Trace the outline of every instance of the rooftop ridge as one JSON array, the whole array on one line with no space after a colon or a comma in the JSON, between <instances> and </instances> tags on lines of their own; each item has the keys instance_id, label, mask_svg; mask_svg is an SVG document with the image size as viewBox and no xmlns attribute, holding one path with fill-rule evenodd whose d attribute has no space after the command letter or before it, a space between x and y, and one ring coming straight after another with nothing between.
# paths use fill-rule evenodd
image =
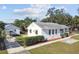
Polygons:
<instances>
[{"instance_id":1,"label":"rooftop ridge","mask_svg":"<svg viewBox=\"0 0 79 59\"><path fill-rule=\"evenodd\" d=\"M46 22L33 22L39 26L39 27L48 29L48 28L52 29L50 28L58 28L56 27L60 28L64 28L69 26L58 24L58 23Z\"/></svg>"}]
</instances>

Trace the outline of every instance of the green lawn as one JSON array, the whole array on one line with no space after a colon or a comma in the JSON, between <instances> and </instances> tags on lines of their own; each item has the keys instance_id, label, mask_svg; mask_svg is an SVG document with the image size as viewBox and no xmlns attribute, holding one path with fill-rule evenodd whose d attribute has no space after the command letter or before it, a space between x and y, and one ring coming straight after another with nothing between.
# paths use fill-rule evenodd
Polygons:
<instances>
[{"instance_id":1,"label":"green lawn","mask_svg":"<svg viewBox=\"0 0 79 59\"><path fill-rule=\"evenodd\" d=\"M73 36L72 38L79 40L79 35L75 35L77 36Z\"/></svg>"},{"instance_id":2,"label":"green lawn","mask_svg":"<svg viewBox=\"0 0 79 59\"><path fill-rule=\"evenodd\" d=\"M5 50L0 50L0 54L7 54L7 51Z\"/></svg>"},{"instance_id":3,"label":"green lawn","mask_svg":"<svg viewBox=\"0 0 79 59\"><path fill-rule=\"evenodd\" d=\"M30 50L29 51L33 54L72 54L79 53L79 42L75 43L71 45L60 42L55 42L57 43L54 43L47 45L37 48Z\"/></svg>"}]
</instances>

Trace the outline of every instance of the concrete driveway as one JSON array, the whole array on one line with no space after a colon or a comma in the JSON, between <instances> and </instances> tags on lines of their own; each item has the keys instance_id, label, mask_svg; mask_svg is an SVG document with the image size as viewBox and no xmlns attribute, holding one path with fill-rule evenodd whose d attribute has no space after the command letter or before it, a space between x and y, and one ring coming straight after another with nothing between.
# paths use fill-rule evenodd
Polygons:
<instances>
[{"instance_id":1,"label":"concrete driveway","mask_svg":"<svg viewBox=\"0 0 79 59\"><path fill-rule=\"evenodd\" d=\"M14 37L8 39L6 39L5 42L6 47L9 54L29 54L30 52L26 50L17 42L16 43L16 38Z\"/></svg>"}]
</instances>

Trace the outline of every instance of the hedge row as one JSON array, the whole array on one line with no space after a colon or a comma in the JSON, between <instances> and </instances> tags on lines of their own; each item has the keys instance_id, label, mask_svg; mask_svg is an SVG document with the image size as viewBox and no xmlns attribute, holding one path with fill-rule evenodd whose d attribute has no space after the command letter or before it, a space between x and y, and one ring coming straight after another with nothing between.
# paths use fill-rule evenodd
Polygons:
<instances>
[{"instance_id":1,"label":"hedge row","mask_svg":"<svg viewBox=\"0 0 79 59\"><path fill-rule=\"evenodd\" d=\"M31 37L27 37L24 42L25 42L25 45L30 46L28 45L33 45L38 43L43 42L45 41L43 36L35 36Z\"/></svg>"},{"instance_id":2,"label":"hedge row","mask_svg":"<svg viewBox=\"0 0 79 59\"><path fill-rule=\"evenodd\" d=\"M33 37L28 37L22 38L24 37L18 37L17 40L22 46L25 45L23 46L28 46L36 44L42 42L47 41L43 39L45 38L42 36L31 36Z\"/></svg>"}]
</instances>

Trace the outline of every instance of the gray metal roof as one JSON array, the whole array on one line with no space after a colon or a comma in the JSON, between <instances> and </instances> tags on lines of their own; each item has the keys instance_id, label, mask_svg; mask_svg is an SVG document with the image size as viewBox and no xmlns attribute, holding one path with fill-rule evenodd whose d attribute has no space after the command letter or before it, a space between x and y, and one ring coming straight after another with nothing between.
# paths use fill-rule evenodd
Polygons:
<instances>
[{"instance_id":1,"label":"gray metal roof","mask_svg":"<svg viewBox=\"0 0 79 59\"><path fill-rule=\"evenodd\" d=\"M69 27L65 25L61 25L56 23L44 22L33 22L36 24L40 27L44 29L49 29L60 28L60 29L64 28L68 28Z\"/></svg>"},{"instance_id":2,"label":"gray metal roof","mask_svg":"<svg viewBox=\"0 0 79 59\"><path fill-rule=\"evenodd\" d=\"M20 31L20 28L16 26L15 26L12 24L6 24L5 27L5 29L19 29Z\"/></svg>"}]
</instances>

